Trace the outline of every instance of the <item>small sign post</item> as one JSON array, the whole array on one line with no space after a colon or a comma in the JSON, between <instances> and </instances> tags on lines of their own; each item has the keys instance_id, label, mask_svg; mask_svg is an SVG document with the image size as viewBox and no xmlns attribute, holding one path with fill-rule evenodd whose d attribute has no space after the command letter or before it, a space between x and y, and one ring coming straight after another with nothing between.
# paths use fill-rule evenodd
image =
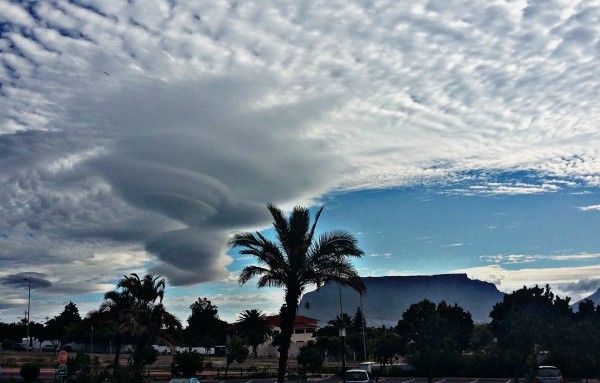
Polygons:
<instances>
[{"instance_id":1,"label":"small sign post","mask_svg":"<svg viewBox=\"0 0 600 383\"><path fill-rule=\"evenodd\" d=\"M67 365L59 365L58 368L58 373L60 377L63 377L67 375Z\"/></svg>"},{"instance_id":2,"label":"small sign post","mask_svg":"<svg viewBox=\"0 0 600 383\"><path fill-rule=\"evenodd\" d=\"M63 350L59 352L58 356L58 360L59 364L57 372L60 379L60 382L62 383L66 377L68 372L66 362L67 364L68 359L68 355L66 351Z\"/></svg>"},{"instance_id":3,"label":"small sign post","mask_svg":"<svg viewBox=\"0 0 600 383\"><path fill-rule=\"evenodd\" d=\"M68 359L68 355L66 351L62 350L61 350L58 355L58 361L60 365L65 365Z\"/></svg>"}]
</instances>

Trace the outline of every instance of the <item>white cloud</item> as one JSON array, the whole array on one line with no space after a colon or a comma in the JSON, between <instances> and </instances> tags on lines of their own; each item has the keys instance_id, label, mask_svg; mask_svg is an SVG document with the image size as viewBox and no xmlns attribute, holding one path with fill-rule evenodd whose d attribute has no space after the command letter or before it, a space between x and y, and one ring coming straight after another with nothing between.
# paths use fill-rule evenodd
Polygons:
<instances>
[{"instance_id":1,"label":"white cloud","mask_svg":"<svg viewBox=\"0 0 600 383\"><path fill-rule=\"evenodd\" d=\"M596 289L581 291L573 291L572 284L587 279L597 279L597 276L600 271L600 265L577 267L545 268L525 268L517 270L508 270L499 265L492 265L488 266L478 267L454 270L450 273L466 273L469 278L481 280L494 283L498 289L506 293L510 293L523 287L524 286L531 287L535 285L543 286L549 284L555 294L563 297L570 296L574 302L587 296L594 292Z\"/></svg>"},{"instance_id":2,"label":"white cloud","mask_svg":"<svg viewBox=\"0 0 600 383\"><path fill-rule=\"evenodd\" d=\"M593 211L600 210L600 205L592 205L588 206L580 207L578 209L582 210L583 211Z\"/></svg>"},{"instance_id":3,"label":"white cloud","mask_svg":"<svg viewBox=\"0 0 600 383\"><path fill-rule=\"evenodd\" d=\"M505 255L501 254L488 256L484 256L478 257L485 262L499 264L519 264L536 262L542 260L549 260L566 262L571 261L583 261L600 258L600 254L590 254L585 253L581 254L563 254L553 255L519 254L513 254Z\"/></svg>"},{"instance_id":4,"label":"white cloud","mask_svg":"<svg viewBox=\"0 0 600 383\"><path fill-rule=\"evenodd\" d=\"M600 184L597 78L599 31L595 28L600 6L585 1L557 2L550 6L524 2L500 3L466 0L459 3L417 2L412 5L335 1L319 4L292 2L213 2L153 1L144 5L101 0L78 3L59 0L31 4L36 16L17 3L0 3L0 16L4 21L0 44L0 132L0 259L14 271L48 270L49 279L58 282L66 278L61 263L82 282L85 274L94 292L127 268L159 270L179 285L226 278L231 259L223 253L227 237L233 231L264 226L268 219L264 205L268 200L286 207L316 199L325 192L413 185L452 185L450 192L465 194L531 194L555 192L575 183L596 187ZM526 181L495 179L494 175L523 171L533 176ZM104 259L105 270L98 274L97 257Z\"/></svg>"}]
</instances>

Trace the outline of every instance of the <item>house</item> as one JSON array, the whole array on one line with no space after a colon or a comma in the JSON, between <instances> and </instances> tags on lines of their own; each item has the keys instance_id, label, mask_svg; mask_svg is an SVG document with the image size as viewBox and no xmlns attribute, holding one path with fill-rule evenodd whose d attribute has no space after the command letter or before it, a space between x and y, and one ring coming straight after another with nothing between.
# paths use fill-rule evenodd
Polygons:
<instances>
[{"instance_id":1,"label":"house","mask_svg":"<svg viewBox=\"0 0 600 383\"><path fill-rule=\"evenodd\" d=\"M318 328L318 320L316 319L300 315L296 315L293 326L294 330L292 335L290 347L288 355L291 357L297 356L300 348L310 341L316 341L313 335ZM273 335L262 344L257 347L257 357L278 357L279 353L276 347L271 345L274 336L280 333L281 329L280 327L281 319L279 315L265 317ZM235 324L230 326L229 330L228 339L235 333Z\"/></svg>"},{"instance_id":2,"label":"house","mask_svg":"<svg viewBox=\"0 0 600 383\"><path fill-rule=\"evenodd\" d=\"M294 330L291 340L292 343L305 343L312 340L314 341L313 333L318 329L318 320L316 319L300 315L296 315L293 326ZM279 315L275 316L269 316L266 318L273 334L277 334L281 331L280 326L281 319Z\"/></svg>"}]
</instances>

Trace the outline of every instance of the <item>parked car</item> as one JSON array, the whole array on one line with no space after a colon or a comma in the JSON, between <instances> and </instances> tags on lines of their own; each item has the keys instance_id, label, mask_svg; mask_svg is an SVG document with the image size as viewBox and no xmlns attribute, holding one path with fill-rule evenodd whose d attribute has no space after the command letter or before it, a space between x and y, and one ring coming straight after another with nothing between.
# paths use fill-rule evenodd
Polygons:
<instances>
[{"instance_id":1,"label":"parked car","mask_svg":"<svg viewBox=\"0 0 600 383\"><path fill-rule=\"evenodd\" d=\"M49 344L51 345L46 345L42 346L41 351L44 352L55 352L56 350L56 346Z\"/></svg>"},{"instance_id":2,"label":"parked car","mask_svg":"<svg viewBox=\"0 0 600 383\"><path fill-rule=\"evenodd\" d=\"M20 343L14 343L12 346L12 351L27 351L27 350L26 346Z\"/></svg>"},{"instance_id":3,"label":"parked car","mask_svg":"<svg viewBox=\"0 0 600 383\"><path fill-rule=\"evenodd\" d=\"M536 372L534 383L565 383L564 379L560 371L557 367L553 366L539 366Z\"/></svg>"},{"instance_id":4,"label":"parked car","mask_svg":"<svg viewBox=\"0 0 600 383\"><path fill-rule=\"evenodd\" d=\"M346 383L368 383L370 379L368 374L367 371L359 369L350 369L352 370L347 370L345 374L345 379Z\"/></svg>"},{"instance_id":5,"label":"parked car","mask_svg":"<svg viewBox=\"0 0 600 383\"><path fill-rule=\"evenodd\" d=\"M172 379L168 382L171 383L201 383L200 380L194 377L190 377L192 378L178 378Z\"/></svg>"}]
</instances>

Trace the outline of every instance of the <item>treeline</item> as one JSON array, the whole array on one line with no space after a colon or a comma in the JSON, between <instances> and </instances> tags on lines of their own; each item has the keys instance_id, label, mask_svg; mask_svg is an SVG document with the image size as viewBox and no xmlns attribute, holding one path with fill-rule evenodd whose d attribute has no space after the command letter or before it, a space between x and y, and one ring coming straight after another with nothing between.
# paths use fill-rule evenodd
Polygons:
<instances>
[{"instance_id":1,"label":"treeline","mask_svg":"<svg viewBox=\"0 0 600 383\"><path fill-rule=\"evenodd\" d=\"M113 353L116 346L116 336L119 332L118 314L112 316L110 312L99 310L93 310L82 317L76 304L70 301L61 313L43 323L30 321L30 330L31 338L38 340L40 343L48 341L58 346L74 343L83 344L89 351L92 340L97 352L108 351L112 344ZM227 322L219 318L217 306L213 305L211 301L206 298L199 298L190 306L191 312L186 321L188 326L183 329L173 344L178 346L211 348L217 345L225 345ZM19 322L8 323L0 322L0 336L2 350L11 350L13 343L20 343L27 337L27 326L26 319L22 318ZM128 333L123 333L121 344L133 344L135 338ZM158 343L167 345L167 342L158 339Z\"/></svg>"},{"instance_id":2,"label":"treeline","mask_svg":"<svg viewBox=\"0 0 600 383\"><path fill-rule=\"evenodd\" d=\"M400 357L414 369L396 370L396 374L417 375L432 378L436 376L513 377L515 381L524 376L531 376L540 363L556 365L569 377L596 378L600 376L600 307L588 300L581 302L576 312L571 309L569 298L564 299L554 295L549 287L523 288L505 296L490 312L491 323L475 325L470 314L459 306L441 302L437 304L426 300L414 304L405 311L395 327L369 327L359 307L353 317L346 313L339 315L314 333L316 340L303 347L297 361L306 371L317 372L322 368L325 355L341 358L344 352L348 361L374 360L381 365L398 364ZM130 365L140 368L153 361L151 346L154 342L172 345L212 347L226 343L233 360L248 357L243 348L249 346L256 356L256 347L271 338L273 344L278 346L278 336L271 333L264 314L260 310L252 309L241 312L227 343L228 323L220 319L217 306L206 298L198 298L191 306L186 328L162 307L164 280L151 274L141 278L133 274L119 282L116 290L107 293L101 306L82 318L75 303L69 302L60 314L44 323L30 323L30 335L40 341L49 340L66 343L103 344L117 350L114 364L118 364L119 347L124 344L135 345ZM18 323L0 323L0 337L3 348L10 349L12 342L19 342L26 324L24 320ZM339 327L345 328L345 351L339 336Z\"/></svg>"},{"instance_id":3,"label":"treeline","mask_svg":"<svg viewBox=\"0 0 600 383\"><path fill-rule=\"evenodd\" d=\"M437 376L510 377L516 382L523 377L532 377L540 364L557 365L565 376L576 378L600 378L600 306L589 300L582 301L575 312L570 307L570 298L564 299L554 295L548 285L543 288L537 286L532 288L525 287L505 296L502 302L495 305L490 313L491 323L474 324L470 314L458 305L450 305L445 302L435 303L425 300L412 305L405 311L394 328L365 328L363 339L362 313L358 309L353 319L347 314L339 316L315 333L318 342L313 346L326 351L331 355L342 355L337 330L341 322L346 329L347 358L356 355L362 360L365 348L369 358L384 363L394 363L401 354L415 370L396 371L398 374L417 375L431 378Z\"/></svg>"},{"instance_id":4,"label":"treeline","mask_svg":"<svg viewBox=\"0 0 600 383\"><path fill-rule=\"evenodd\" d=\"M60 314L42 324L30 322L28 331L31 337L41 342L50 341L63 347L70 343L82 343L89 346L85 349L92 351L92 345L102 344L104 350L112 349L115 356L114 362L110 369L110 377L117 382L142 382L143 366L154 363L159 353L151 346L156 343L169 345L213 347L218 344L224 344L227 322L219 319L217 309L207 298L200 298L190 306L191 313L187 320L187 327L183 328L179 319L166 310L162 302L164 297L166 284L164 278L150 274L140 277L136 274L131 274L118 281L116 289L106 293L103 301L99 308L88 313L82 318L75 303L69 302ZM27 321L24 319L18 323L0 323L0 337L3 349L11 349L14 343L21 343L22 336L26 333ZM127 366L120 366L121 346L132 345ZM80 381L87 381L97 378L104 382L107 378L106 371L93 377L87 371ZM70 367L69 375L84 370L83 368L75 370ZM70 376L69 381L78 382L75 376ZM76 362L81 356L77 355L72 361Z\"/></svg>"}]
</instances>

